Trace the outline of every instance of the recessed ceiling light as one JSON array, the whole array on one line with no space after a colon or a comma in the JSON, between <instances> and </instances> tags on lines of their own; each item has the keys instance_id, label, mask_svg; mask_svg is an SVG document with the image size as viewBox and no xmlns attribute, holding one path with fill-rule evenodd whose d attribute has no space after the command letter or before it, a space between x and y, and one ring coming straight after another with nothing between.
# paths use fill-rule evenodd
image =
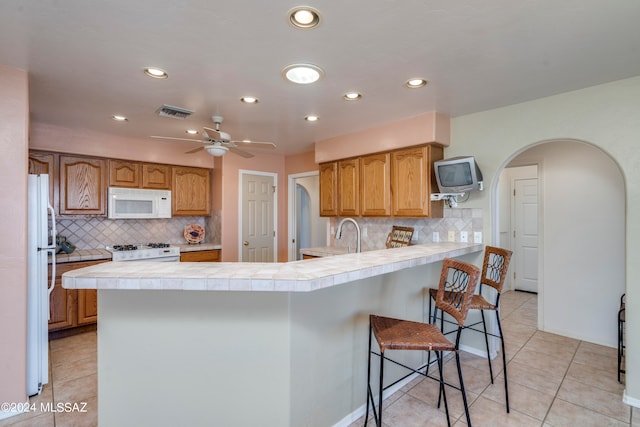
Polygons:
<instances>
[{"instance_id":1,"label":"recessed ceiling light","mask_svg":"<svg viewBox=\"0 0 640 427\"><path fill-rule=\"evenodd\" d=\"M250 96L244 96L246 97L242 97L241 100L244 103L251 104L255 104L259 102L258 98Z\"/></svg>"},{"instance_id":2,"label":"recessed ceiling light","mask_svg":"<svg viewBox=\"0 0 640 427\"><path fill-rule=\"evenodd\" d=\"M305 117L305 120L311 122L315 122L319 120L319 116L315 115L309 115Z\"/></svg>"},{"instance_id":3,"label":"recessed ceiling light","mask_svg":"<svg viewBox=\"0 0 640 427\"><path fill-rule=\"evenodd\" d=\"M284 68L281 75L286 79L294 83L301 84L307 84L314 83L322 77L324 73L322 69L317 66L310 64L293 64Z\"/></svg>"},{"instance_id":4,"label":"recessed ceiling light","mask_svg":"<svg viewBox=\"0 0 640 427\"><path fill-rule=\"evenodd\" d=\"M321 20L319 11L314 8L307 6L299 6L289 10L288 15L289 21L294 27L304 29L308 29L313 28L319 25Z\"/></svg>"},{"instance_id":5,"label":"recessed ceiling light","mask_svg":"<svg viewBox=\"0 0 640 427\"><path fill-rule=\"evenodd\" d=\"M158 79L164 79L168 78L168 73L165 71L161 69L154 67L146 67L145 69L144 67L144 72L147 76Z\"/></svg>"},{"instance_id":6,"label":"recessed ceiling light","mask_svg":"<svg viewBox=\"0 0 640 427\"><path fill-rule=\"evenodd\" d=\"M362 94L358 92L348 92L343 95L343 99L347 100L348 101L353 101L362 99Z\"/></svg>"},{"instance_id":7,"label":"recessed ceiling light","mask_svg":"<svg viewBox=\"0 0 640 427\"><path fill-rule=\"evenodd\" d=\"M127 117L119 115L113 115L112 118L113 120L118 121L128 121Z\"/></svg>"},{"instance_id":8,"label":"recessed ceiling light","mask_svg":"<svg viewBox=\"0 0 640 427\"><path fill-rule=\"evenodd\" d=\"M194 135L198 134L198 131L197 130L189 129L185 131L187 134Z\"/></svg>"},{"instance_id":9,"label":"recessed ceiling light","mask_svg":"<svg viewBox=\"0 0 640 427\"><path fill-rule=\"evenodd\" d=\"M405 86L409 88L419 88L423 87L427 85L427 80L420 78L413 78L406 81Z\"/></svg>"}]
</instances>

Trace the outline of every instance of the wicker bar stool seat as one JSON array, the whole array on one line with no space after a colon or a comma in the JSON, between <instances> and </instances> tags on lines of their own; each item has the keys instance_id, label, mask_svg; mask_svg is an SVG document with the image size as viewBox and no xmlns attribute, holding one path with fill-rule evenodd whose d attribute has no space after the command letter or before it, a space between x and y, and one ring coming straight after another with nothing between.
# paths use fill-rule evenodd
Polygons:
<instances>
[{"instance_id":1,"label":"wicker bar stool seat","mask_svg":"<svg viewBox=\"0 0 640 427\"><path fill-rule=\"evenodd\" d=\"M445 385L460 390L463 400L468 427L472 425L471 424L458 351L460 335L472 297L478 281L480 270L471 264L451 259L444 259L435 306L451 315L457 322L459 327L455 342L451 342L440 330L437 325L374 315L370 315L369 351L367 379L367 392L365 426L367 425L370 407L373 411L374 419L377 426L382 426L383 391L415 373L439 382L440 391L439 406L442 398L444 402L448 425L450 421ZM427 351L429 356L425 366L413 368L388 357L386 352L392 350ZM459 383L459 387L445 382L443 374L443 352L451 352L455 354ZM391 362L408 370L409 374L384 387L384 361ZM378 406L377 410L371 382L371 364L372 356L378 356L380 360L378 392ZM439 376L435 377L429 374L429 368L431 364L431 352L435 353ZM372 349L373 336L378 344L379 353Z\"/></svg>"},{"instance_id":2,"label":"wicker bar stool seat","mask_svg":"<svg viewBox=\"0 0 640 427\"><path fill-rule=\"evenodd\" d=\"M464 326L463 329L470 329L484 334L488 362L491 381L493 385L494 379L488 340L488 336L492 336L500 339L502 352L503 366L503 373L505 390L506 412L510 413L505 347L504 339L500 320L499 307L500 297L503 285L506 278L512 252L506 249L489 246L485 246L485 250L481 277L480 278L479 293L473 295L469 306L469 310L479 310L481 314L481 321ZM498 327L498 335L487 332L484 311L492 311L495 313ZM489 302L482 294L483 285L491 287L496 291L495 303ZM430 298L429 305L429 313L431 313L432 301L436 301L438 289L430 288L429 293ZM438 308L436 304L432 317L434 324L436 321ZM441 315L440 320L442 330L444 327L444 323L448 321ZM481 323L483 327L482 330L474 328Z\"/></svg>"}]
</instances>

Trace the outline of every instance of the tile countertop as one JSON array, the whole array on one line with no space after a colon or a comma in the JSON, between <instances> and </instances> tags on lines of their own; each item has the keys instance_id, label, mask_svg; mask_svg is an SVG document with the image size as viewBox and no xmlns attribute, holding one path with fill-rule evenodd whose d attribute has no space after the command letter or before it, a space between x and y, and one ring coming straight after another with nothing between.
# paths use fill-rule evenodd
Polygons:
<instances>
[{"instance_id":1,"label":"tile countertop","mask_svg":"<svg viewBox=\"0 0 640 427\"><path fill-rule=\"evenodd\" d=\"M64 263L99 260L111 260L112 256L111 252L105 249L75 249L71 254L62 253L56 254L56 264ZM221 249L221 245L212 243L203 243L199 244L171 244L180 248L180 252L186 252Z\"/></svg>"},{"instance_id":2,"label":"tile countertop","mask_svg":"<svg viewBox=\"0 0 640 427\"><path fill-rule=\"evenodd\" d=\"M62 278L63 287L70 289L166 290L237 291L308 292L413 267L440 261L446 257L455 257L482 251L485 246L481 244L442 242L391 249L387 249L283 263L170 263L138 262L105 263L65 273Z\"/></svg>"}]
</instances>

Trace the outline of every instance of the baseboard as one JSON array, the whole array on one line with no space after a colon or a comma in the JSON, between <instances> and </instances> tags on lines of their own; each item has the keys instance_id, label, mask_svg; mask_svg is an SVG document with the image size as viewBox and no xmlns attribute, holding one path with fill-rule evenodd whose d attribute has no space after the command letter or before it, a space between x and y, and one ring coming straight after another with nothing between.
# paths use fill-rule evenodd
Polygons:
<instances>
[{"instance_id":1,"label":"baseboard","mask_svg":"<svg viewBox=\"0 0 640 427\"><path fill-rule=\"evenodd\" d=\"M18 415L22 414L24 412L21 412L16 409L10 411L0 410L0 421Z\"/></svg>"},{"instance_id":2,"label":"baseboard","mask_svg":"<svg viewBox=\"0 0 640 427\"><path fill-rule=\"evenodd\" d=\"M623 403L624 403L631 406L635 408L640 408L640 399L632 397L631 397L627 394L626 387L623 393Z\"/></svg>"}]
</instances>

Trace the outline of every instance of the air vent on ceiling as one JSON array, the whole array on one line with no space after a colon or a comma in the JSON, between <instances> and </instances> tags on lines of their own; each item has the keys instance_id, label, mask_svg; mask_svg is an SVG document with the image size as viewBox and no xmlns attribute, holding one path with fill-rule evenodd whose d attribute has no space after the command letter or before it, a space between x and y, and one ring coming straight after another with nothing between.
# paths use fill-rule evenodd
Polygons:
<instances>
[{"instance_id":1,"label":"air vent on ceiling","mask_svg":"<svg viewBox=\"0 0 640 427\"><path fill-rule=\"evenodd\" d=\"M159 116L164 117L168 117L176 119L183 120L187 117L191 115L193 111L182 108L169 105L165 104L156 111Z\"/></svg>"}]
</instances>

